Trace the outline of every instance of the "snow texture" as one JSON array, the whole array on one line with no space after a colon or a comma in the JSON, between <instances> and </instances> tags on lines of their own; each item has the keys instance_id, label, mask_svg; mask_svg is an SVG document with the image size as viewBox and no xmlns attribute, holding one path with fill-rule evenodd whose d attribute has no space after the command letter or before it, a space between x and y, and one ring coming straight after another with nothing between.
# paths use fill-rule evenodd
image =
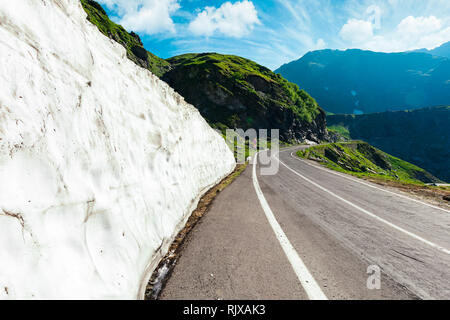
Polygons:
<instances>
[{"instance_id":1,"label":"snow texture","mask_svg":"<svg viewBox=\"0 0 450 320\"><path fill-rule=\"evenodd\" d=\"M234 158L221 136L212 130L194 107L188 104L167 85L149 72L127 59L124 48L101 34L94 25L90 24L78 0L0 0L0 299L142 299L148 278L175 235L182 227L203 193L232 171L235 166Z\"/></svg>"}]
</instances>

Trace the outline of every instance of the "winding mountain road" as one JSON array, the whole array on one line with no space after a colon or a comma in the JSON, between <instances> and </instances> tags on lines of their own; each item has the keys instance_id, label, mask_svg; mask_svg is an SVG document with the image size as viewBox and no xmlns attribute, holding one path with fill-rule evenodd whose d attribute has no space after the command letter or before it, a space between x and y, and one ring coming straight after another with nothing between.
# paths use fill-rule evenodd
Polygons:
<instances>
[{"instance_id":1,"label":"winding mountain road","mask_svg":"<svg viewBox=\"0 0 450 320\"><path fill-rule=\"evenodd\" d=\"M217 197L206 215L188 237L181 255L161 295L162 299L450 299L450 211L420 201L359 179L329 170L295 156L296 148L283 149L273 161L279 161L279 171L273 175L261 175L261 165L256 161ZM380 287L376 282L378 269L380 273Z\"/></svg>"}]
</instances>

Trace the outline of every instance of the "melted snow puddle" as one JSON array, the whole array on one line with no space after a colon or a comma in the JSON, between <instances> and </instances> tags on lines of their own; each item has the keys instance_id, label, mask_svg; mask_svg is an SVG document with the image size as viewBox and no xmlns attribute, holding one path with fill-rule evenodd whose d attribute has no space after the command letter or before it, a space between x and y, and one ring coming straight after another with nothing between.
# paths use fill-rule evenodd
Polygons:
<instances>
[{"instance_id":1,"label":"melted snow puddle","mask_svg":"<svg viewBox=\"0 0 450 320\"><path fill-rule=\"evenodd\" d=\"M166 256L163 261L160 262L159 266L155 269L149 282L146 291L145 298L149 300L157 300L168 279L170 274L175 266L177 260L175 257L175 252L171 251L169 255Z\"/></svg>"}]
</instances>

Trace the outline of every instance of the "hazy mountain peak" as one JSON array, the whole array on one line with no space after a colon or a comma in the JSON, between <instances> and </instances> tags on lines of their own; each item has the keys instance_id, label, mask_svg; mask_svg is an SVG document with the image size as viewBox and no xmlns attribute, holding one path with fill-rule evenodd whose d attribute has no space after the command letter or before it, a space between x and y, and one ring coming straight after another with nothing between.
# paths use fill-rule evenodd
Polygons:
<instances>
[{"instance_id":1,"label":"hazy mountain peak","mask_svg":"<svg viewBox=\"0 0 450 320\"><path fill-rule=\"evenodd\" d=\"M450 64L447 58L423 52L382 53L356 49L343 50L323 50L310 52L298 60L284 65L276 71L290 81L295 83L310 93L326 111L334 113L366 113L381 112L389 110L403 110L438 105L445 105L450 104Z\"/></svg>"},{"instance_id":2,"label":"hazy mountain peak","mask_svg":"<svg viewBox=\"0 0 450 320\"><path fill-rule=\"evenodd\" d=\"M450 58L450 41L449 41L434 49L430 50L424 48L424 49L415 50L418 52L422 52L431 54L437 56L443 57Z\"/></svg>"}]
</instances>

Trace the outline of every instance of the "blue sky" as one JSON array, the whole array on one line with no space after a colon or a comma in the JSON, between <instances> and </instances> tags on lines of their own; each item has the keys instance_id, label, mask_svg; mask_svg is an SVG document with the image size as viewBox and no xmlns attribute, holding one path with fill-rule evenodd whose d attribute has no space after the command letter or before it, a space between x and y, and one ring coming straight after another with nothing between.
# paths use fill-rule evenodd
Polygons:
<instances>
[{"instance_id":1,"label":"blue sky","mask_svg":"<svg viewBox=\"0 0 450 320\"><path fill-rule=\"evenodd\" d=\"M253 60L272 69L276 68L285 63L299 58L308 51L326 48L338 49L357 48L387 52L403 51L421 48L433 48L450 40L450 0L444 0L250 0L98 0L103 6L114 21L139 34L148 50L163 58L190 52L214 52L239 55Z\"/></svg>"}]
</instances>

